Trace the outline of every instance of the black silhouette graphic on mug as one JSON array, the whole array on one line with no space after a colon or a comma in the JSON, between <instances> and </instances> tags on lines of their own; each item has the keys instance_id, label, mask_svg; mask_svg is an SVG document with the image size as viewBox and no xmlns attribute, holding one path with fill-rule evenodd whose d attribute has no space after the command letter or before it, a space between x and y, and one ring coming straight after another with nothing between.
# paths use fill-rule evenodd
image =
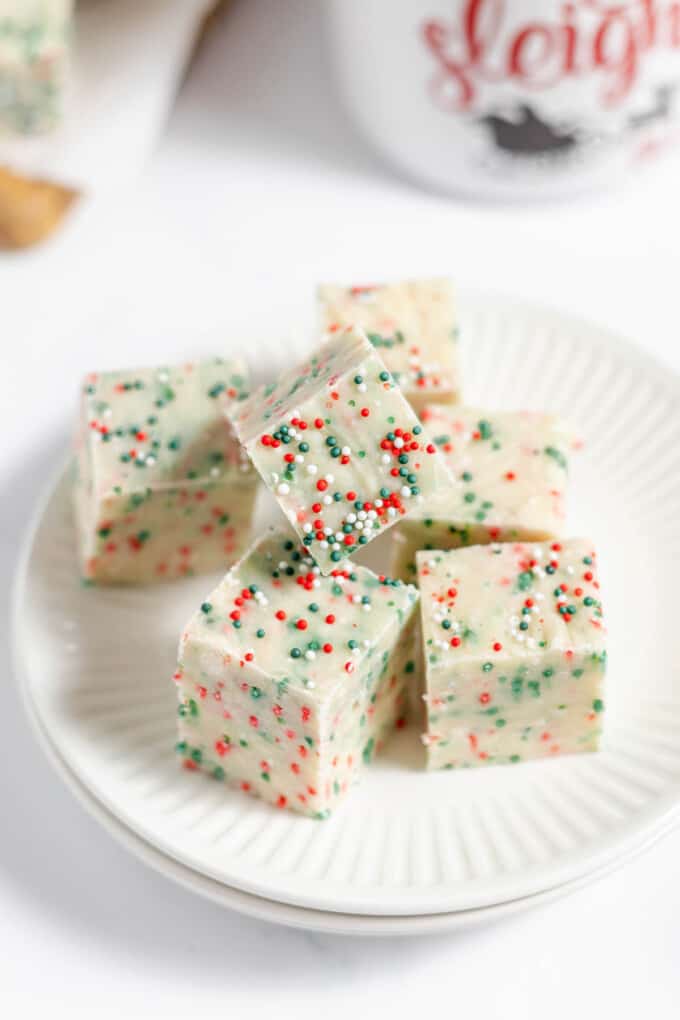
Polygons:
<instances>
[{"instance_id":1,"label":"black silhouette graphic on mug","mask_svg":"<svg viewBox=\"0 0 680 1020\"><path fill-rule=\"evenodd\" d=\"M673 111L673 102L679 82L662 84L655 91L653 105L647 109L631 115L628 122L631 129L639 129L651 126L658 121L668 119Z\"/></svg>"},{"instance_id":2,"label":"black silhouette graphic on mug","mask_svg":"<svg viewBox=\"0 0 680 1020\"><path fill-rule=\"evenodd\" d=\"M525 103L518 108L519 116L518 120L510 120L497 114L487 114L480 121L490 129L495 145L506 152L516 155L532 156L544 154L568 153L578 145L577 137L573 134L561 131L545 122Z\"/></svg>"}]
</instances>

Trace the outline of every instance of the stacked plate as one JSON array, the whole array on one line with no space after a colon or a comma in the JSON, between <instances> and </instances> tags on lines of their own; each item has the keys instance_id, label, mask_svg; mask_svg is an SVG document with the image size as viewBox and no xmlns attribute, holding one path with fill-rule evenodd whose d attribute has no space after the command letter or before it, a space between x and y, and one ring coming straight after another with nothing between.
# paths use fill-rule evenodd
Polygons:
<instances>
[{"instance_id":1,"label":"stacked plate","mask_svg":"<svg viewBox=\"0 0 680 1020\"><path fill-rule=\"evenodd\" d=\"M178 632L215 580L207 577L146 589L83 589L77 579L68 479L63 471L46 495L26 543L16 584L14 626L16 662L26 704L45 749L69 785L107 828L154 867L200 893L243 912L297 926L345 933L404 934L455 928L501 916L576 889L638 853L672 826L680 814L680 660L674 614L674 559L680 548L680 383L626 343L586 324L549 311L467 294L462 313L468 401L484 407L551 409L567 418L586 441L573 469L570 533L590 535L601 550L603 594L609 625L608 714L604 749L598 753L502 768L424 773L416 732L407 728L396 735L343 806L328 822L318 822L281 812L179 767L174 754L175 696L171 683ZM262 360L281 364L282 352L273 348Z\"/></svg>"}]
</instances>

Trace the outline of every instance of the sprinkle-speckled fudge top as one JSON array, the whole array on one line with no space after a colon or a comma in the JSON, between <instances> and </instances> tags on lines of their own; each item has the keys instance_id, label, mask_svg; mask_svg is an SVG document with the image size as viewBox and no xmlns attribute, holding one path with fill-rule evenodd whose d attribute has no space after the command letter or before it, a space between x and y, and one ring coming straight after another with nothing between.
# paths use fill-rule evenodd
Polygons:
<instances>
[{"instance_id":1,"label":"sprinkle-speckled fudge top","mask_svg":"<svg viewBox=\"0 0 680 1020\"><path fill-rule=\"evenodd\" d=\"M213 358L176 366L96 373L87 376L82 387L82 411L87 428L88 451L96 491L104 493L114 491L126 492L195 480L218 479L228 472L233 473L235 480L251 474L252 469L224 416L224 406L246 398L247 370L242 361Z\"/></svg>"},{"instance_id":2,"label":"sprinkle-speckled fudge top","mask_svg":"<svg viewBox=\"0 0 680 1020\"><path fill-rule=\"evenodd\" d=\"M430 399L456 399L460 389L454 292L452 282L446 278L355 286L321 285L317 290L323 328L327 330L351 323L364 329L397 381L408 395L421 392Z\"/></svg>"},{"instance_id":3,"label":"sprinkle-speckled fudge top","mask_svg":"<svg viewBox=\"0 0 680 1020\"><path fill-rule=\"evenodd\" d=\"M565 424L552 415L524 411L514 412L491 412L472 407L428 405L421 416L435 445L443 455L455 480L455 490L447 492L415 510L413 515L420 518L451 519L472 525L483 524L489 528L518 526L528 530L545 532L545 537L562 532L565 514L564 505L568 466L567 455L574 444L572 435Z\"/></svg>"},{"instance_id":4,"label":"sprinkle-speckled fudge top","mask_svg":"<svg viewBox=\"0 0 680 1020\"><path fill-rule=\"evenodd\" d=\"M225 649L268 677L301 690L330 690L361 666L362 658L393 630L395 639L419 598L414 586L376 575L366 568L349 564L324 577L290 530L269 530L229 572L192 618L183 639L199 640L219 649Z\"/></svg>"},{"instance_id":5,"label":"sprinkle-speckled fudge top","mask_svg":"<svg viewBox=\"0 0 680 1020\"><path fill-rule=\"evenodd\" d=\"M279 420L286 421L310 398L321 392L356 366L362 358L374 353L363 332L347 330L339 334L317 348L307 360L284 373L276 380L257 389L237 408L232 408L231 415L243 445L247 444L268 430L271 425Z\"/></svg>"},{"instance_id":6,"label":"sprinkle-speckled fudge top","mask_svg":"<svg viewBox=\"0 0 680 1020\"><path fill-rule=\"evenodd\" d=\"M363 333L349 326L321 345L307 361L278 380L277 384L254 391L250 398L229 410L234 426L260 474L324 573L419 505L425 505L435 493L451 485L448 468L388 370Z\"/></svg>"},{"instance_id":7,"label":"sprinkle-speckled fudge top","mask_svg":"<svg viewBox=\"0 0 680 1020\"><path fill-rule=\"evenodd\" d=\"M570 539L559 542L495 544L441 552L423 551L417 553L425 654L429 669L449 669L466 660L487 656L490 670L496 658L536 657L545 651L591 651L598 654L604 651L604 629L593 545L588 539Z\"/></svg>"}]
</instances>

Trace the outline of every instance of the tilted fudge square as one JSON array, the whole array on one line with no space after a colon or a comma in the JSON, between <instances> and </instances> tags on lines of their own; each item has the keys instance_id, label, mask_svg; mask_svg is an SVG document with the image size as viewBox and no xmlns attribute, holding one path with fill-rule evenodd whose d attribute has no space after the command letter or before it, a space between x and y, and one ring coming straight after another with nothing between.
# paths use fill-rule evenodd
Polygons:
<instances>
[{"instance_id":1,"label":"tilted fudge square","mask_svg":"<svg viewBox=\"0 0 680 1020\"><path fill-rule=\"evenodd\" d=\"M75 498L82 571L86 579L106 583L142 583L224 568L247 546L258 479L224 416L224 405L245 397L246 376L243 362L214 359L179 366L88 375L82 389L80 424L76 439L77 455Z\"/></svg>"},{"instance_id":2,"label":"tilted fudge square","mask_svg":"<svg viewBox=\"0 0 680 1020\"><path fill-rule=\"evenodd\" d=\"M61 119L67 65L69 54L73 0L0 0L0 134L36 134L52 129Z\"/></svg>"},{"instance_id":3,"label":"tilted fudge square","mask_svg":"<svg viewBox=\"0 0 680 1020\"><path fill-rule=\"evenodd\" d=\"M255 465L324 574L330 572L339 563L407 513L429 501L436 492L452 483L446 465L388 371L363 333L350 328L340 330L300 366L287 373L275 383L256 390L249 399L229 410L235 429Z\"/></svg>"},{"instance_id":4,"label":"tilted fudge square","mask_svg":"<svg viewBox=\"0 0 680 1020\"><path fill-rule=\"evenodd\" d=\"M426 680L427 731L423 737L431 768L513 763L549 755L596 750L601 733L603 706L602 688L606 662L605 635L593 547L586 539L569 539L561 542L496 544L443 552L418 552L417 557L420 586Z\"/></svg>"},{"instance_id":5,"label":"tilted fudge square","mask_svg":"<svg viewBox=\"0 0 680 1020\"><path fill-rule=\"evenodd\" d=\"M427 401L454 402L460 399L460 369L457 345L458 335L454 294L451 282L445 279L426 280L367 286L344 287L331 285L319 286L318 293L323 329L330 330L352 324L363 329L380 354L409 401L418 413Z\"/></svg>"},{"instance_id":6,"label":"tilted fudge square","mask_svg":"<svg viewBox=\"0 0 680 1020\"><path fill-rule=\"evenodd\" d=\"M414 582L416 577L415 554L420 549L447 549L492 542L544 540L562 535L564 527L567 478L567 457L572 445L571 435L564 424L552 415L529 412L490 412L462 406L446 407L431 405L424 409L422 419L434 443L443 454L455 480L455 486L418 508L394 530L392 575Z\"/></svg>"},{"instance_id":7,"label":"tilted fudge square","mask_svg":"<svg viewBox=\"0 0 680 1020\"><path fill-rule=\"evenodd\" d=\"M412 638L418 594L415 587L379 577L367 569L347 563L325 578L289 529L269 532L236 564L191 619L181 639L176 680L179 697L179 752L188 768L200 768L274 804L323 819L356 778L362 763L368 762L405 711L405 683L413 671Z\"/></svg>"}]
</instances>

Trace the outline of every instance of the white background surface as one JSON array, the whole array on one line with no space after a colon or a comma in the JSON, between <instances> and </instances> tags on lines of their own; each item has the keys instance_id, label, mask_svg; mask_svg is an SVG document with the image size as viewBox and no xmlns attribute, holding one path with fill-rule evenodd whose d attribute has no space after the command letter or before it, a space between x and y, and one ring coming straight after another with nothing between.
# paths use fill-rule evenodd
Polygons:
<instances>
[{"instance_id":1,"label":"white background surface","mask_svg":"<svg viewBox=\"0 0 680 1020\"><path fill-rule=\"evenodd\" d=\"M452 273L464 284L512 293L581 313L629 335L673 369L679 370L678 271L680 264L680 158L674 157L647 170L622 191L555 207L519 208L466 206L415 189L395 176L356 138L333 93L319 5L288 0L240 0L212 37L186 82L164 140L142 180L114 202L86 203L48 248L0 261L2 399L0 407L1 560L4 578L10 578L18 540L46 474L66 446L77 378L86 369L213 350L221 332L277 328L284 339L295 310L305 303L316 280ZM133 860L88 818L50 770L29 734L5 660L0 785L0 1016L104 1016L301 1016L305 1010L333 1018L351 1008L376 1017L398 1009L505 1020L586 1016L677 1016L680 987L680 831L623 870L566 900L487 928L455 936L385 942L309 935L249 921L194 898Z\"/></svg>"}]
</instances>

